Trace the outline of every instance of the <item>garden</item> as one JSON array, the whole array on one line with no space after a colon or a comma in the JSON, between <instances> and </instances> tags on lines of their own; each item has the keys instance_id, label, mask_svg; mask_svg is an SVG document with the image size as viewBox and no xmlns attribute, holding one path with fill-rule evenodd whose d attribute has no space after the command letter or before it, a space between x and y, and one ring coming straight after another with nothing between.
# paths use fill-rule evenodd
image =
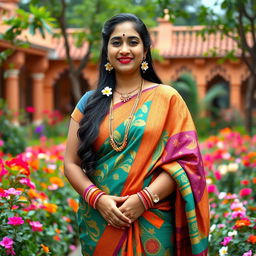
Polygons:
<instances>
[{"instance_id":1,"label":"garden","mask_svg":"<svg viewBox=\"0 0 256 256\"><path fill-rule=\"evenodd\" d=\"M75 250L78 244L78 232L76 224L76 212L78 208L77 196L67 181L63 173L63 159L65 147L65 135L67 131L67 121L58 113L48 113L43 123L37 126L31 124L17 127L10 124L7 117L12 117L2 101L0 117L1 124L0 129L0 220L0 255L17 255L21 256L30 255L66 255ZM253 256L256 252L256 207L255 203L256 195L256 136L251 137L243 133L227 128L220 130L214 135L202 139L200 145L203 155L209 193L211 221L209 256L221 255ZM33 109L29 108L24 110L20 121L25 124ZM24 138L29 138L29 144L26 144Z\"/></svg>"}]
</instances>

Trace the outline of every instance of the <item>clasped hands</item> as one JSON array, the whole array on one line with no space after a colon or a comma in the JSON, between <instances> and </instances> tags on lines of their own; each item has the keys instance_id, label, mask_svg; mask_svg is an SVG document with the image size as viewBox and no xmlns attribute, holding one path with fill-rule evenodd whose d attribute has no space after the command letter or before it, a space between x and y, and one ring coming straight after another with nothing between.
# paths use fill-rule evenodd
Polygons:
<instances>
[{"instance_id":1,"label":"clasped hands","mask_svg":"<svg viewBox=\"0 0 256 256\"><path fill-rule=\"evenodd\" d=\"M145 209L142 203L137 194L133 194L133 195L122 197L106 195L101 196L98 200L96 204L96 208L107 222L110 225L116 228L123 229L130 227L131 223L138 219L143 213Z\"/></svg>"}]
</instances>

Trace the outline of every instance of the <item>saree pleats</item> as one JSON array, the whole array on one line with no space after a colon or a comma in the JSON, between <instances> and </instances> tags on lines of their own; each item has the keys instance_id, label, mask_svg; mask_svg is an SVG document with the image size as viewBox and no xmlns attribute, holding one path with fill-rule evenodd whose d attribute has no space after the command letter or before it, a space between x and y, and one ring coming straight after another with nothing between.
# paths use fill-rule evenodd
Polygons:
<instances>
[{"instance_id":1,"label":"saree pleats","mask_svg":"<svg viewBox=\"0 0 256 256\"><path fill-rule=\"evenodd\" d=\"M97 163L96 172L89 177L97 186L108 194L122 196L134 194L150 184L160 172L165 171L177 182L176 191L169 197L155 205L153 209L147 211L126 230L119 230L107 225L106 221L99 214L80 198L80 207L78 213L78 222L83 255L94 255L98 256L119 255L135 256L146 255L175 255L179 256L202 255L207 255L207 246L209 227L209 207L202 160L198 146L196 134L193 122L184 102L178 93L169 86L160 85L142 92L142 96L129 133L127 147L121 152L114 152L109 143L108 114L100 126L100 131L94 147L100 157ZM119 139L123 138L127 118L131 109L134 98L125 103L119 103L114 106L114 132L115 138Z\"/></svg>"}]
</instances>

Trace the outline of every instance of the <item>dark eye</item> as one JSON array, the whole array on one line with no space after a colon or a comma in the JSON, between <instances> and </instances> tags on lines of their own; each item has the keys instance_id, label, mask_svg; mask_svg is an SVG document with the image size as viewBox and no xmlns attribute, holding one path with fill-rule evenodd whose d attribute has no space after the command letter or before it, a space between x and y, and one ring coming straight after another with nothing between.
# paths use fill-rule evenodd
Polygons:
<instances>
[{"instance_id":1,"label":"dark eye","mask_svg":"<svg viewBox=\"0 0 256 256\"><path fill-rule=\"evenodd\" d=\"M131 40L130 43L131 46L135 46L138 45L139 42L135 40Z\"/></svg>"},{"instance_id":2,"label":"dark eye","mask_svg":"<svg viewBox=\"0 0 256 256\"><path fill-rule=\"evenodd\" d=\"M121 42L120 44L120 41L112 41L112 45L115 46L120 46Z\"/></svg>"}]
</instances>

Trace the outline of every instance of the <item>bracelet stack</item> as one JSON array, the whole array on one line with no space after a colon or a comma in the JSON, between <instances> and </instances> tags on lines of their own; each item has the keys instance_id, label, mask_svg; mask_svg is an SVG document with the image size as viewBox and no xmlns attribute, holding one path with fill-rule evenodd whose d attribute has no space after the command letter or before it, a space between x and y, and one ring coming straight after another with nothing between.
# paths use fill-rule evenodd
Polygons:
<instances>
[{"instance_id":1,"label":"bracelet stack","mask_svg":"<svg viewBox=\"0 0 256 256\"><path fill-rule=\"evenodd\" d=\"M93 184L85 188L85 189L83 193L83 199L91 206L95 209L96 209L96 203L97 201L101 196L107 194L98 188Z\"/></svg>"},{"instance_id":2,"label":"bracelet stack","mask_svg":"<svg viewBox=\"0 0 256 256\"><path fill-rule=\"evenodd\" d=\"M139 192L137 192L137 194L143 205L145 209L145 210L149 210L148 209L153 207L154 205L154 203L153 198L150 192L145 188L146 189L144 189Z\"/></svg>"}]
</instances>

